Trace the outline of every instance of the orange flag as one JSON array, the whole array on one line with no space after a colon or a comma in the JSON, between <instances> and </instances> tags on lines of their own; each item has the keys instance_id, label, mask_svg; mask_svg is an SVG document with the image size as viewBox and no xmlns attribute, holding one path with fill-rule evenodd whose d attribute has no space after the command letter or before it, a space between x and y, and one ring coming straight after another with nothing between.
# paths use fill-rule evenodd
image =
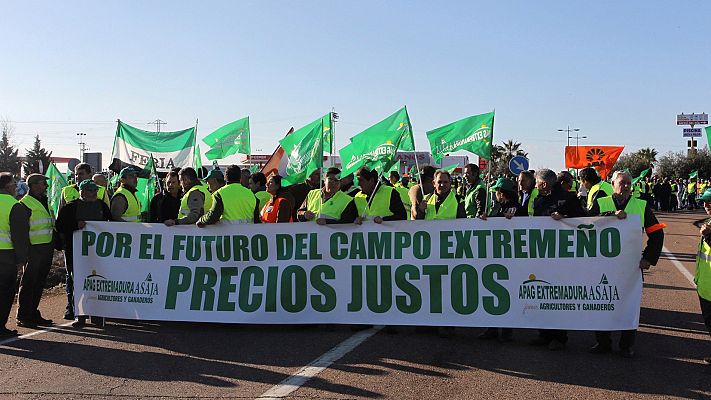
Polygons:
<instances>
[{"instance_id":1,"label":"orange flag","mask_svg":"<svg viewBox=\"0 0 711 400\"><path fill-rule=\"evenodd\" d=\"M566 168L579 168L594 167L603 179L606 179L611 170L624 148L624 146L566 146L565 151L565 156Z\"/></svg>"},{"instance_id":2,"label":"orange flag","mask_svg":"<svg viewBox=\"0 0 711 400\"><path fill-rule=\"evenodd\" d=\"M277 147L273 153L262 168L260 172L264 173L267 179L273 175L278 174L284 176L286 169L286 165L289 159L285 157L285 152L281 146L277 144ZM286 134L285 137L294 132L293 126Z\"/></svg>"}]
</instances>

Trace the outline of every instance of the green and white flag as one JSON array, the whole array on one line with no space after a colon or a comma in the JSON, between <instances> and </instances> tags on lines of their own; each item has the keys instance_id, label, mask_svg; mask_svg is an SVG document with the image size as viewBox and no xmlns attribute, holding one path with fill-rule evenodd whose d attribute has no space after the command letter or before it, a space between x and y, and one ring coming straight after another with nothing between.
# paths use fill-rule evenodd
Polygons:
<instances>
[{"instance_id":1,"label":"green and white flag","mask_svg":"<svg viewBox=\"0 0 711 400\"><path fill-rule=\"evenodd\" d=\"M158 183L158 176L155 165L155 158L151 157L150 158L147 164L139 174L139 176L144 176L147 178L139 177L137 182L135 194L141 205L141 213L149 212L150 208L150 203L154 196Z\"/></svg>"},{"instance_id":2,"label":"green and white flag","mask_svg":"<svg viewBox=\"0 0 711 400\"><path fill-rule=\"evenodd\" d=\"M286 169L285 185L297 184L305 181L308 176L316 170L323 167L323 159L324 143L323 138L325 135L324 122L327 115L297 130L283 138L279 143L288 158Z\"/></svg>"},{"instance_id":3,"label":"green and white flag","mask_svg":"<svg viewBox=\"0 0 711 400\"><path fill-rule=\"evenodd\" d=\"M380 171L389 169L395 157L397 150L414 151L414 141L412 135L412 129L409 116L406 107L404 107L383 120L351 138L351 143L341 149L339 153L343 164L342 177L352 173L362 166L366 166Z\"/></svg>"},{"instance_id":4,"label":"green and white flag","mask_svg":"<svg viewBox=\"0 0 711 400\"><path fill-rule=\"evenodd\" d=\"M64 187L69 185L64 176L57 168L53 161L48 166L46 173L48 186L47 192L49 205L55 217L57 214L61 196L61 192Z\"/></svg>"},{"instance_id":5,"label":"green and white flag","mask_svg":"<svg viewBox=\"0 0 711 400\"><path fill-rule=\"evenodd\" d=\"M450 173L454 172L455 169L459 167L459 166L458 162L457 164L453 164L448 166L445 166L439 169L446 171Z\"/></svg>"},{"instance_id":6,"label":"green and white flag","mask_svg":"<svg viewBox=\"0 0 711 400\"><path fill-rule=\"evenodd\" d=\"M237 153L251 155L249 116L228 124L219 128L204 138L203 142L211 147L205 154L208 160L213 160L222 159Z\"/></svg>"},{"instance_id":7,"label":"green and white flag","mask_svg":"<svg viewBox=\"0 0 711 400\"><path fill-rule=\"evenodd\" d=\"M689 178L697 178L698 176L698 170L696 170L689 174Z\"/></svg>"},{"instance_id":8,"label":"green and white flag","mask_svg":"<svg viewBox=\"0 0 711 400\"><path fill-rule=\"evenodd\" d=\"M116 172L127 166L133 166L141 170L149 163L151 153L155 160L156 170L166 172L175 167L194 167L194 161L195 127L173 132L152 132L139 129L119 121L117 128L113 151L111 169Z\"/></svg>"},{"instance_id":9,"label":"green and white flag","mask_svg":"<svg viewBox=\"0 0 711 400\"><path fill-rule=\"evenodd\" d=\"M334 149L333 148L333 135L331 113L329 113L320 119L323 121L323 149L324 153L333 153Z\"/></svg>"},{"instance_id":10,"label":"green and white flag","mask_svg":"<svg viewBox=\"0 0 711 400\"><path fill-rule=\"evenodd\" d=\"M194 157L194 162L195 168L199 178L201 179L203 178L202 173L202 158L199 144L196 144L195 148Z\"/></svg>"},{"instance_id":11,"label":"green and white flag","mask_svg":"<svg viewBox=\"0 0 711 400\"><path fill-rule=\"evenodd\" d=\"M466 150L478 155L488 160L491 159L491 154L493 139L494 112L484 114L471 116L430 131L426 133L431 146L431 150L435 162L439 162L446 154L458 150Z\"/></svg>"}]
</instances>

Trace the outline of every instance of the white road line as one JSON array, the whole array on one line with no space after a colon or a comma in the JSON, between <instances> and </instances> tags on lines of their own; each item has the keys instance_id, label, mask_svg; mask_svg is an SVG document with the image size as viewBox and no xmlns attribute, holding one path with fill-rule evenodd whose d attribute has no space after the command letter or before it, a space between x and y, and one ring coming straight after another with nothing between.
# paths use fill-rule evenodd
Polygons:
<instances>
[{"instance_id":1,"label":"white road line","mask_svg":"<svg viewBox=\"0 0 711 400\"><path fill-rule=\"evenodd\" d=\"M670 259L673 264L682 275L687 278L693 287L697 287L694 281L694 275L690 273L676 257L664 246L662 250L667 258Z\"/></svg>"},{"instance_id":2,"label":"white road line","mask_svg":"<svg viewBox=\"0 0 711 400\"><path fill-rule=\"evenodd\" d=\"M63 324L51 326L41 330L37 330L30 333L18 336L8 338L4 340L0 341L0 345L5 345L19 340L28 338L53 331L58 330L62 328L70 326L74 321Z\"/></svg>"},{"instance_id":3,"label":"white road line","mask_svg":"<svg viewBox=\"0 0 711 400\"><path fill-rule=\"evenodd\" d=\"M365 330L356 333L301 369L295 374L287 378L258 397L259 400L272 400L281 399L287 396L305 384L311 378L317 375L369 338L378 332L384 326L375 326L375 327Z\"/></svg>"}]
</instances>

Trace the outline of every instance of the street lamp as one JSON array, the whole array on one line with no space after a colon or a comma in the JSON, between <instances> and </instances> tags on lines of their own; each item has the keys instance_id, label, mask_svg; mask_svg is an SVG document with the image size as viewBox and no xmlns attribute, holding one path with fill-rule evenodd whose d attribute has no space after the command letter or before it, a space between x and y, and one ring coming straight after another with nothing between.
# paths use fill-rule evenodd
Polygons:
<instances>
[{"instance_id":1,"label":"street lamp","mask_svg":"<svg viewBox=\"0 0 711 400\"><path fill-rule=\"evenodd\" d=\"M76 134L78 138L79 142L78 141L80 152L80 162L84 162L84 153L86 149L86 144L84 140L84 139L86 135L85 133L79 132L80 133L76 133Z\"/></svg>"},{"instance_id":2,"label":"street lamp","mask_svg":"<svg viewBox=\"0 0 711 400\"><path fill-rule=\"evenodd\" d=\"M570 146L570 139L574 137L570 136L571 132L576 132L576 138L577 139L581 138L577 135L577 132L581 131L579 130L581 129L575 128L571 129L570 126L567 126L567 129L559 129L556 131L561 132L566 132L567 134L567 146ZM586 138L587 137L582 137L582 138Z\"/></svg>"}]
</instances>

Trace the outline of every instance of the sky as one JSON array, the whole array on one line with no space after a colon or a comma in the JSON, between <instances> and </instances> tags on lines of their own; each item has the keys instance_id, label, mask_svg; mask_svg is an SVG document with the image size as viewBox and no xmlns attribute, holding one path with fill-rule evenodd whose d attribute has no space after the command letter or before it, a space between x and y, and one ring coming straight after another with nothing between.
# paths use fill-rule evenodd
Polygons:
<instances>
[{"instance_id":1,"label":"sky","mask_svg":"<svg viewBox=\"0 0 711 400\"><path fill-rule=\"evenodd\" d=\"M413 124L417 150L430 150L425 132L464 117L496 110L494 142L513 139L528 153L532 168L563 169L566 135L556 130L579 127L580 145L625 145L625 153L649 146L661 153L686 150L686 141L676 123L676 113L710 112L711 31L709 27L711 2L705 1L535 1L202 1L0 1L0 116L14 126L13 142L24 152L38 133L43 145L57 156L79 157L78 132L82 132L90 151L102 151L105 166L109 163L117 119L150 131L156 118L168 122L161 130L180 130L198 124L199 139L221 126L242 117L250 116L253 153L271 153L289 127L299 128L333 109L341 115L335 131L337 148L344 147L349 138L406 105Z\"/></svg>"}]
</instances>

